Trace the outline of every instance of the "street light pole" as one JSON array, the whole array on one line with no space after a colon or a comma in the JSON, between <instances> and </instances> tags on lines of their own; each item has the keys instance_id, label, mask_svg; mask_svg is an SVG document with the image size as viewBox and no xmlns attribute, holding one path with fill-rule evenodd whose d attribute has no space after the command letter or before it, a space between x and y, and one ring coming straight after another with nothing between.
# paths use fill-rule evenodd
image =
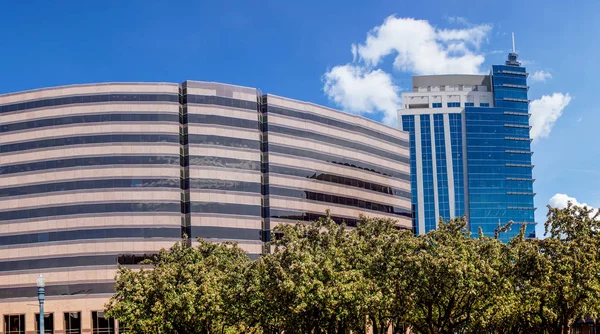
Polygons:
<instances>
[{"instance_id":1,"label":"street light pole","mask_svg":"<svg viewBox=\"0 0 600 334\"><path fill-rule=\"evenodd\" d=\"M45 287L45 280L41 274L40 275L36 281L37 283L38 290L39 310L39 332L40 334L44 334L44 306L45 290L44 285Z\"/></svg>"}]
</instances>

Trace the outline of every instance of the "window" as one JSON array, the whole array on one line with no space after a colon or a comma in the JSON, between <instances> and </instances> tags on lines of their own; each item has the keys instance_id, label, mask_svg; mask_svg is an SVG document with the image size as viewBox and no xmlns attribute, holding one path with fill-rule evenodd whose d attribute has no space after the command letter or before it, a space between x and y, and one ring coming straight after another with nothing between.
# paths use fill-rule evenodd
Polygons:
<instances>
[{"instance_id":1,"label":"window","mask_svg":"<svg viewBox=\"0 0 600 334\"><path fill-rule=\"evenodd\" d=\"M442 103L432 103L432 108L442 108Z\"/></svg>"},{"instance_id":2,"label":"window","mask_svg":"<svg viewBox=\"0 0 600 334\"><path fill-rule=\"evenodd\" d=\"M488 107L491 105L488 103L480 103L480 107Z\"/></svg>"},{"instance_id":3,"label":"window","mask_svg":"<svg viewBox=\"0 0 600 334\"><path fill-rule=\"evenodd\" d=\"M4 317L5 329L5 333L8 334L24 334L25 332L25 316L26 315L23 314L19 315L5 315Z\"/></svg>"},{"instance_id":4,"label":"window","mask_svg":"<svg viewBox=\"0 0 600 334\"><path fill-rule=\"evenodd\" d=\"M473 107L474 105L474 103L472 102L466 102L465 105L465 107Z\"/></svg>"},{"instance_id":5,"label":"window","mask_svg":"<svg viewBox=\"0 0 600 334\"><path fill-rule=\"evenodd\" d=\"M114 319L110 319L106 318L104 312L98 311L92 311L92 334L114 334Z\"/></svg>"},{"instance_id":6,"label":"window","mask_svg":"<svg viewBox=\"0 0 600 334\"><path fill-rule=\"evenodd\" d=\"M130 333L130 330L128 326L124 323L119 321L118 326L119 324L119 328L118 332L119 334Z\"/></svg>"},{"instance_id":7,"label":"window","mask_svg":"<svg viewBox=\"0 0 600 334\"><path fill-rule=\"evenodd\" d=\"M79 312L67 312L65 313L64 314L64 322L65 334L81 334L81 313Z\"/></svg>"},{"instance_id":8,"label":"window","mask_svg":"<svg viewBox=\"0 0 600 334\"><path fill-rule=\"evenodd\" d=\"M53 313L44 313L44 334L53 334L54 332L54 322ZM35 333L37 334L41 333L39 331L39 313L35 313Z\"/></svg>"},{"instance_id":9,"label":"window","mask_svg":"<svg viewBox=\"0 0 600 334\"><path fill-rule=\"evenodd\" d=\"M460 102L448 102L447 105L449 108L456 107L460 107Z\"/></svg>"}]
</instances>

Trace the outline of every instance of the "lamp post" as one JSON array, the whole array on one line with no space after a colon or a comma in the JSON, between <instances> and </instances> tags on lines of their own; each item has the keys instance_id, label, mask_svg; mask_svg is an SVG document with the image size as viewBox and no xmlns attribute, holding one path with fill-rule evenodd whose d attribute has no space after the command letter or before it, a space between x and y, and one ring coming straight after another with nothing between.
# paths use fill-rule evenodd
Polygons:
<instances>
[{"instance_id":1,"label":"lamp post","mask_svg":"<svg viewBox=\"0 0 600 334\"><path fill-rule=\"evenodd\" d=\"M45 280L41 274L40 274L36 282L37 282L38 291L39 309L39 332L40 334L44 334L44 307L45 287L44 289L45 284Z\"/></svg>"}]
</instances>

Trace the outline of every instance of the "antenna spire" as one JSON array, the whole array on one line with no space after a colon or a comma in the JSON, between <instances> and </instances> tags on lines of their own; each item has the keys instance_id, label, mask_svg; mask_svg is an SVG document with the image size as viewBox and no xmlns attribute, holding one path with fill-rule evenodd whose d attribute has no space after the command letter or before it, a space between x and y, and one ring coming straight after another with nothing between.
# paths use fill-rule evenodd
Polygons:
<instances>
[{"instance_id":1,"label":"antenna spire","mask_svg":"<svg viewBox=\"0 0 600 334\"><path fill-rule=\"evenodd\" d=\"M521 65L519 61L517 60L518 58L518 56L516 52L515 45L514 32L510 34L512 34L512 52L510 52L508 56L508 60L505 63L506 65L511 66L519 66Z\"/></svg>"},{"instance_id":2,"label":"antenna spire","mask_svg":"<svg viewBox=\"0 0 600 334\"><path fill-rule=\"evenodd\" d=\"M514 32L512 32L512 53L516 53L515 48L515 43Z\"/></svg>"}]
</instances>

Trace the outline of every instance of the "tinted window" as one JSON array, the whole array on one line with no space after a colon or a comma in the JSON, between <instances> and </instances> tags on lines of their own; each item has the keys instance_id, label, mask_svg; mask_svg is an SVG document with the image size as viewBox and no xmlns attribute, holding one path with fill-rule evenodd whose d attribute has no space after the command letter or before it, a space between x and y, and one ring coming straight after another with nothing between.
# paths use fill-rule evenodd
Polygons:
<instances>
[{"instance_id":1,"label":"tinted window","mask_svg":"<svg viewBox=\"0 0 600 334\"><path fill-rule=\"evenodd\" d=\"M205 226L191 226L192 238L199 238L197 237L206 238L228 239L247 240L260 240L260 229L234 228L225 227Z\"/></svg>"},{"instance_id":2,"label":"tinted window","mask_svg":"<svg viewBox=\"0 0 600 334\"><path fill-rule=\"evenodd\" d=\"M226 106L231 107L252 110L258 110L257 102L254 102L236 99L217 96L194 95L190 94L185 94L183 97L183 103L194 104L205 104Z\"/></svg>"},{"instance_id":3,"label":"tinted window","mask_svg":"<svg viewBox=\"0 0 600 334\"><path fill-rule=\"evenodd\" d=\"M124 122L179 122L179 115L171 113L113 113L109 114L81 115L74 115L62 117L44 119L7 124L0 126L0 132L6 132L24 130L47 127L68 125L72 124L91 123Z\"/></svg>"},{"instance_id":4,"label":"tinted window","mask_svg":"<svg viewBox=\"0 0 600 334\"><path fill-rule=\"evenodd\" d=\"M258 120L250 120L238 118L228 117L217 115L193 114L187 114L187 123L211 124L251 129L258 130L259 126Z\"/></svg>"},{"instance_id":5,"label":"tinted window","mask_svg":"<svg viewBox=\"0 0 600 334\"><path fill-rule=\"evenodd\" d=\"M72 205L25 209L0 212L0 221L5 221L19 219L29 219L45 217L62 216L82 214L126 212L180 212L180 203L124 203L120 202L114 203L100 203Z\"/></svg>"},{"instance_id":6,"label":"tinted window","mask_svg":"<svg viewBox=\"0 0 600 334\"><path fill-rule=\"evenodd\" d=\"M0 106L0 113L10 112L29 109L55 106L75 104L92 103L121 102L168 102L179 103L179 96L176 94L141 94L113 94L91 95L87 95L63 97L52 98L40 100L16 103Z\"/></svg>"},{"instance_id":7,"label":"tinted window","mask_svg":"<svg viewBox=\"0 0 600 334\"><path fill-rule=\"evenodd\" d=\"M324 202L370 210L403 216L412 218L411 210L374 202L364 201L359 199L335 195L289 188L275 187L269 186L269 194L271 195L289 197L313 201Z\"/></svg>"},{"instance_id":8,"label":"tinted window","mask_svg":"<svg viewBox=\"0 0 600 334\"><path fill-rule=\"evenodd\" d=\"M268 131L272 132L285 134L294 137L310 139L318 142L327 143L346 148L358 150L369 154L373 154L392 160L402 162L408 165L409 161L409 158L392 152L381 150L371 146L359 143L317 133L310 132L297 129L288 128L276 125L269 125Z\"/></svg>"},{"instance_id":9,"label":"tinted window","mask_svg":"<svg viewBox=\"0 0 600 334\"><path fill-rule=\"evenodd\" d=\"M266 113L272 113L313 121L318 123L340 128L341 129L348 130L360 133L392 143L406 147L409 145L407 141L367 128L362 127L358 125L343 122L326 117L314 114L292 110L279 107L268 105L266 109Z\"/></svg>"},{"instance_id":10,"label":"tinted window","mask_svg":"<svg viewBox=\"0 0 600 334\"><path fill-rule=\"evenodd\" d=\"M163 155L161 156L105 156L85 157L64 159L48 160L11 165L0 166L0 174L7 174L18 173L51 169L69 168L87 166L123 165L180 165L180 156L175 156Z\"/></svg>"},{"instance_id":11,"label":"tinted window","mask_svg":"<svg viewBox=\"0 0 600 334\"><path fill-rule=\"evenodd\" d=\"M343 157L312 151L276 145L272 144L268 144L268 151L290 155L296 157L304 157L317 160L325 161L330 163L342 165L372 172L405 180L409 180L410 178L408 173L401 172L389 169L388 168Z\"/></svg>"},{"instance_id":12,"label":"tinted window","mask_svg":"<svg viewBox=\"0 0 600 334\"><path fill-rule=\"evenodd\" d=\"M222 136L208 135L189 134L187 137L187 141L182 144L194 144L213 145L233 147L254 149L259 151L260 147L260 141L258 140L259 136L257 132L257 140L252 140L229 137Z\"/></svg>"},{"instance_id":13,"label":"tinted window","mask_svg":"<svg viewBox=\"0 0 600 334\"><path fill-rule=\"evenodd\" d=\"M391 187L370 182L332 174L311 170L307 170L283 166L274 165L270 164L268 168L269 173L281 174L307 178L327 182L350 186L361 188L367 190L369 190L400 197L410 198L410 192L404 190L396 189Z\"/></svg>"},{"instance_id":14,"label":"tinted window","mask_svg":"<svg viewBox=\"0 0 600 334\"><path fill-rule=\"evenodd\" d=\"M10 144L0 145L0 153L30 150L52 147L106 143L120 143L147 142L156 143L160 142L179 143L179 135L167 134L153 134L139 133L135 134L115 134L97 135L81 136L45 139Z\"/></svg>"},{"instance_id":15,"label":"tinted window","mask_svg":"<svg viewBox=\"0 0 600 334\"><path fill-rule=\"evenodd\" d=\"M234 204L230 203L202 202L191 202L190 204L192 213L207 213L226 214L235 215L256 216L261 217L261 205Z\"/></svg>"},{"instance_id":16,"label":"tinted window","mask_svg":"<svg viewBox=\"0 0 600 334\"><path fill-rule=\"evenodd\" d=\"M21 196L34 194L66 191L119 188L138 188L143 187L148 188L179 188L180 184L180 179L131 179L101 179L81 180L29 185L0 189L0 197L17 196Z\"/></svg>"},{"instance_id":17,"label":"tinted window","mask_svg":"<svg viewBox=\"0 0 600 334\"><path fill-rule=\"evenodd\" d=\"M189 156L188 161L189 166L208 166L215 167L232 168L239 169L260 171L260 161L218 157L208 156Z\"/></svg>"},{"instance_id":18,"label":"tinted window","mask_svg":"<svg viewBox=\"0 0 600 334\"><path fill-rule=\"evenodd\" d=\"M138 228L121 228L99 229L85 229L47 232L0 236L0 245L4 246L22 244L28 244L44 242L56 242L76 240L87 240L113 238L180 238L180 228Z\"/></svg>"}]
</instances>

